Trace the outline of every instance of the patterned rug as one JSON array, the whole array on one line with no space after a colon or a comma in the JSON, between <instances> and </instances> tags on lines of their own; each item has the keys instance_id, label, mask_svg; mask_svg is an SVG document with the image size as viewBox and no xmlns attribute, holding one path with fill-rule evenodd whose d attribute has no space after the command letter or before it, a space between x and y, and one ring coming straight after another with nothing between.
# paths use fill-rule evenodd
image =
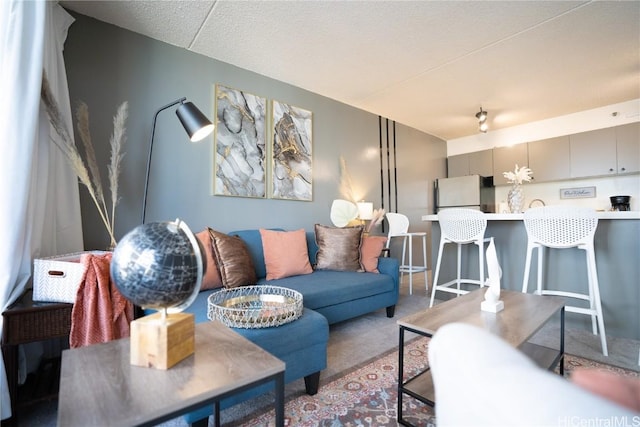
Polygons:
<instances>
[{"instance_id":1,"label":"patterned rug","mask_svg":"<svg viewBox=\"0 0 640 427\"><path fill-rule=\"evenodd\" d=\"M358 426L375 427L396 425L397 403L398 353L393 351L373 361L368 364L330 382L320 388L315 396L303 395L294 398L285 404L285 426L307 427L354 427ZM405 376L410 377L425 369L429 338L419 338L405 345ZM432 408L405 395L403 399L403 417L416 426L435 426L436 418ZM638 372L612 366L570 355L565 355L565 376L569 375L572 370L581 367L589 367L609 370L627 376L640 376ZM272 410L235 425L246 427L274 427L274 411Z\"/></svg>"}]
</instances>

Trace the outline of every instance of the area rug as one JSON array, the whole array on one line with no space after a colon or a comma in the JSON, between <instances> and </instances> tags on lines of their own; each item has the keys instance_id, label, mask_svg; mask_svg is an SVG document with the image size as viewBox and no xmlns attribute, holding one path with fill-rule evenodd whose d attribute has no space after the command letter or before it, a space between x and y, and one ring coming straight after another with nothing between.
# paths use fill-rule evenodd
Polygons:
<instances>
[{"instance_id":1,"label":"area rug","mask_svg":"<svg viewBox=\"0 0 640 427\"><path fill-rule=\"evenodd\" d=\"M397 403L398 353L393 351L322 386L315 396L303 395L294 398L285 404L285 426L306 427L353 427L357 426L376 427L396 425ZM426 368L429 338L419 338L405 345L405 377L411 377ZM405 395L402 412L405 419L416 426L436 426L436 418L432 408ZM568 376L572 370L581 367L589 367L609 370L623 375L639 377L640 373L565 354L565 375ZM233 425L245 427L267 427L274 426L274 412L272 410Z\"/></svg>"}]
</instances>

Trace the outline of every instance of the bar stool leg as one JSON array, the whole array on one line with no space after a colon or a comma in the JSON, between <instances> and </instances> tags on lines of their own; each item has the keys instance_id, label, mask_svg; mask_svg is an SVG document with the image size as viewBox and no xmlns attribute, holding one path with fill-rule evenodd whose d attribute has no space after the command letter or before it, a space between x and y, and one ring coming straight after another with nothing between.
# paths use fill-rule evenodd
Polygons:
<instances>
[{"instance_id":1,"label":"bar stool leg","mask_svg":"<svg viewBox=\"0 0 640 427\"><path fill-rule=\"evenodd\" d=\"M538 261L537 280L537 292L535 292L539 295L543 295L542 275L543 275L544 249L543 245L538 245L537 248Z\"/></svg>"},{"instance_id":2,"label":"bar stool leg","mask_svg":"<svg viewBox=\"0 0 640 427\"><path fill-rule=\"evenodd\" d=\"M484 240L482 239L475 243L478 247L479 253L479 277L480 287L484 287L485 283L484 264Z\"/></svg>"},{"instance_id":3,"label":"bar stool leg","mask_svg":"<svg viewBox=\"0 0 640 427\"><path fill-rule=\"evenodd\" d=\"M588 250L585 249L585 257L587 264L588 288L588 292L589 302L591 313L592 333L596 336L598 333L597 319L598 315L597 306L595 299L594 278L592 270L590 263L590 258Z\"/></svg>"},{"instance_id":4,"label":"bar stool leg","mask_svg":"<svg viewBox=\"0 0 640 427\"><path fill-rule=\"evenodd\" d=\"M593 291L593 296L595 301L598 324L600 334L602 350L604 356L608 356L608 349L606 339L606 335L603 316L600 293L599 290L599 284L597 274L597 269L595 261L595 254L592 246L587 249L588 267L588 273L591 279Z\"/></svg>"},{"instance_id":5,"label":"bar stool leg","mask_svg":"<svg viewBox=\"0 0 640 427\"><path fill-rule=\"evenodd\" d=\"M403 237L403 243L402 260L400 268L400 279L402 283L402 281L404 272L406 264L405 263L406 248L407 240L407 236Z\"/></svg>"},{"instance_id":6,"label":"bar stool leg","mask_svg":"<svg viewBox=\"0 0 640 427\"><path fill-rule=\"evenodd\" d=\"M459 243L457 243L457 289L460 290L461 288L461 253L462 245ZM459 294L456 295L459 296Z\"/></svg>"},{"instance_id":7,"label":"bar stool leg","mask_svg":"<svg viewBox=\"0 0 640 427\"><path fill-rule=\"evenodd\" d=\"M423 258L424 273L425 285L425 290L428 296L429 287L427 271L427 260L426 239L426 235L423 235L422 238Z\"/></svg>"},{"instance_id":8,"label":"bar stool leg","mask_svg":"<svg viewBox=\"0 0 640 427\"><path fill-rule=\"evenodd\" d=\"M410 291L410 295L412 295L412 287L413 267L414 269L413 262L413 257L412 242L413 238L412 237L408 237L409 257L409 279Z\"/></svg>"},{"instance_id":9,"label":"bar stool leg","mask_svg":"<svg viewBox=\"0 0 640 427\"><path fill-rule=\"evenodd\" d=\"M522 289L522 293L527 293L530 275L531 258L532 258L533 247L529 244L528 243L525 263L525 267L523 279Z\"/></svg>"}]
</instances>

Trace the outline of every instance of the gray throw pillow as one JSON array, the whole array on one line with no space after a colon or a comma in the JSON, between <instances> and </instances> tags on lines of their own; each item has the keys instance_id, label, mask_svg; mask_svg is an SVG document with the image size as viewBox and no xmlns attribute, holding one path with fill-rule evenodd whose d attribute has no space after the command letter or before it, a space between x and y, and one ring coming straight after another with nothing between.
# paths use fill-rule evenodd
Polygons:
<instances>
[{"instance_id":1,"label":"gray throw pillow","mask_svg":"<svg viewBox=\"0 0 640 427\"><path fill-rule=\"evenodd\" d=\"M363 226L337 228L329 227L319 224L315 224L315 237L318 248L315 268L321 270L321 269L342 271L361 271L360 254L360 249L362 238Z\"/></svg>"}]
</instances>

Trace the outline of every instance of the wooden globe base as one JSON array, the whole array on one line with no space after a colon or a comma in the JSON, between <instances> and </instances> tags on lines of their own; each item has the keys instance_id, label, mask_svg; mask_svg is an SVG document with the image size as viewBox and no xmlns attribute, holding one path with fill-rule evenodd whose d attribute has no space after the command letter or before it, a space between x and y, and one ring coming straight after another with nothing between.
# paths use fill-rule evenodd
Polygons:
<instances>
[{"instance_id":1,"label":"wooden globe base","mask_svg":"<svg viewBox=\"0 0 640 427\"><path fill-rule=\"evenodd\" d=\"M159 312L138 319L131 322L130 351L130 364L132 365L167 370L195 352L195 315L188 313L179 313L167 314Z\"/></svg>"}]
</instances>

